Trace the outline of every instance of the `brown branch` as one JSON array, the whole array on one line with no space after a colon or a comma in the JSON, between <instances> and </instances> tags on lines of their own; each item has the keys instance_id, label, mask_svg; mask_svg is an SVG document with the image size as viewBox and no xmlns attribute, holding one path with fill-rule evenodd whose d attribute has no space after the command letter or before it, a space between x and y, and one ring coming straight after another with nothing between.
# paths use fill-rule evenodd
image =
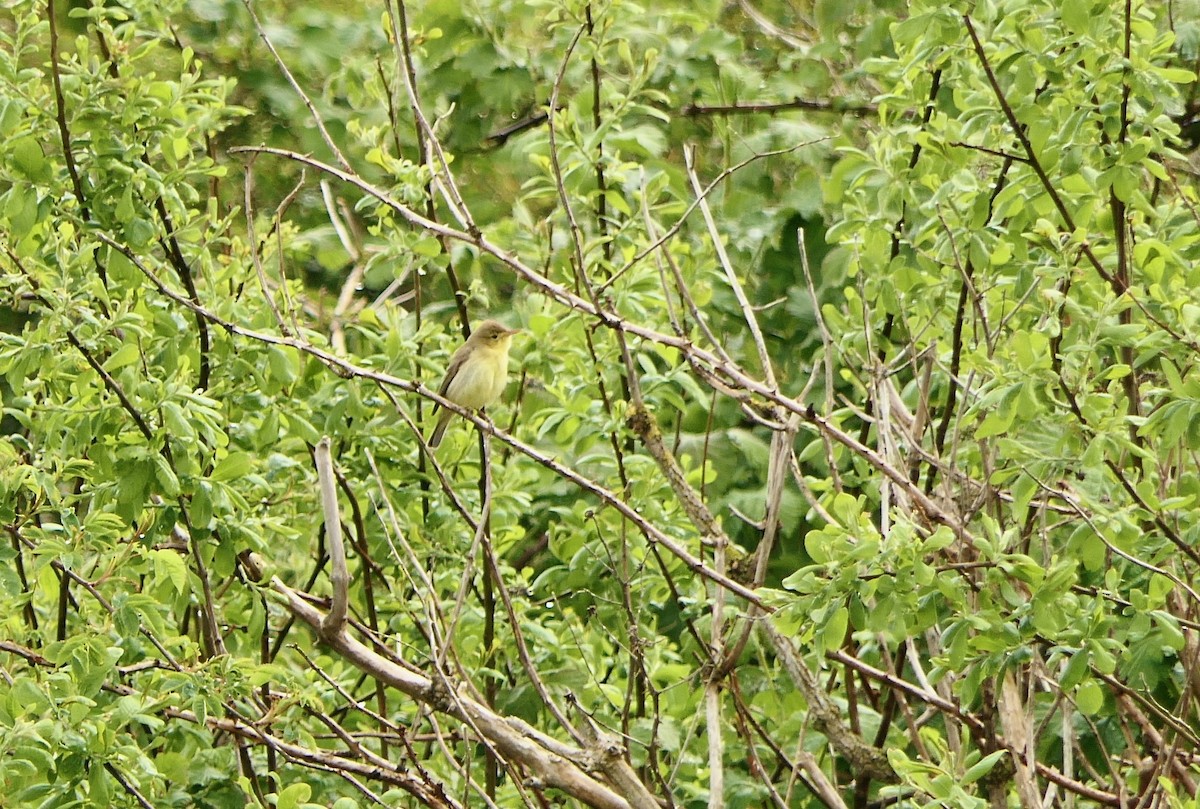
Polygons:
<instances>
[{"instance_id":1,"label":"brown branch","mask_svg":"<svg viewBox=\"0 0 1200 809\"><path fill-rule=\"evenodd\" d=\"M904 470L897 470L859 441L831 425L827 420L817 416L800 402L785 396L775 388L749 376L740 367L696 346L684 338L667 335L626 320L573 293L524 264L519 259L488 240L482 233L471 234L428 219L400 203L362 178L293 151L268 147L234 147L230 153L262 153L273 154L306 164L339 178L381 201L412 223L433 233L474 245L500 261L516 274L562 304L595 317L605 327L648 339L659 344L679 349L691 361L699 362L742 389L738 395L748 401L752 393L803 417L804 421L853 451L892 480L907 492L930 519L952 528L960 538L970 539L966 529L952 516L915 488ZM266 336L280 344L295 344L297 348L313 353L312 348ZM461 408L451 407L454 412L467 415ZM104 235L103 240L121 248ZM238 329L239 333L250 335L249 330ZM422 395L433 397L422 389Z\"/></svg>"},{"instance_id":2,"label":"brown branch","mask_svg":"<svg viewBox=\"0 0 1200 809\"><path fill-rule=\"evenodd\" d=\"M87 199L85 195L71 146L71 138L66 116L65 100L60 73L59 50L59 37L56 16L55 0L47 0L47 13L50 40L51 76L55 93L56 117L64 158L74 193L79 204L82 215L86 219L90 218ZM105 274L102 265L98 265L101 281L105 282Z\"/></svg>"},{"instance_id":3,"label":"brown branch","mask_svg":"<svg viewBox=\"0 0 1200 809\"><path fill-rule=\"evenodd\" d=\"M845 664L895 689L914 696L935 708L961 721L977 734L989 732L984 722L943 698L872 666L840 650L827 652L828 658ZM1000 748L1007 749L1013 757L1021 759L1026 765L1035 767L1039 776L1075 794L1104 805L1115 806L1124 805L1118 795L1083 783L1066 776L1061 772L1040 762L1030 761L1026 756L1027 751L1017 748L1002 737L994 739Z\"/></svg>"},{"instance_id":4,"label":"brown branch","mask_svg":"<svg viewBox=\"0 0 1200 809\"><path fill-rule=\"evenodd\" d=\"M779 659L795 686L808 703L808 716L818 731L825 735L834 751L849 761L853 772L887 783L895 783L899 780L884 752L866 743L843 724L839 711L814 674L795 651L791 639L783 635L768 621L760 621L758 626L776 652Z\"/></svg>"},{"instance_id":5,"label":"brown branch","mask_svg":"<svg viewBox=\"0 0 1200 809\"><path fill-rule=\"evenodd\" d=\"M201 304L191 268L183 254L176 236L171 218L161 195L155 201L155 209L163 226L165 237L159 240L169 261L175 269L188 294L196 304ZM197 386L202 392L208 388L210 375L210 357L211 343L207 323L198 313L195 317L198 333L199 368Z\"/></svg>"},{"instance_id":6,"label":"brown branch","mask_svg":"<svg viewBox=\"0 0 1200 809\"><path fill-rule=\"evenodd\" d=\"M792 110L805 110L836 113L848 113L862 117L877 114L878 110L877 105L861 102L838 100L813 100L796 97L788 101L772 102L738 103L723 105L686 104L678 113L684 117L719 116L754 114L776 114L780 112Z\"/></svg>"},{"instance_id":7,"label":"brown branch","mask_svg":"<svg viewBox=\"0 0 1200 809\"><path fill-rule=\"evenodd\" d=\"M288 611L312 628L329 648L366 674L396 689L423 704L467 723L492 744L500 754L535 773L540 784L562 790L576 799L599 809L633 809L628 802L590 774L590 763L585 751L553 739L518 719L501 715L469 696L461 693L447 693L431 680L377 653L344 631L331 634L322 633L325 616L308 602L304 594L294 590L276 578L271 580L271 587L282 596ZM243 567L252 580L263 581L262 565L251 552L241 557Z\"/></svg>"},{"instance_id":8,"label":"brown branch","mask_svg":"<svg viewBox=\"0 0 1200 809\"><path fill-rule=\"evenodd\" d=\"M347 618L349 575L347 567L336 488L335 476L330 451L330 439L325 435L317 444L314 456L324 520L326 540L331 562L330 578L333 588L330 610L320 628L321 636L341 634L345 630Z\"/></svg>"}]
</instances>

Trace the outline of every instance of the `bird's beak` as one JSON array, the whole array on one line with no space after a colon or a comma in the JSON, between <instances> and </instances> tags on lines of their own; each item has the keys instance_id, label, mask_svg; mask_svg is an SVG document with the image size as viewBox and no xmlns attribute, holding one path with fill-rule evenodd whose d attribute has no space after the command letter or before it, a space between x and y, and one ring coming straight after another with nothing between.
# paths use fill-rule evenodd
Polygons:
<instances>
[{"instance_id":1,"label":"bird's beak","mask_svg":"<svg viewBox=\"0 0 1200 809\"><path fill-rule=\"evenodd\" d=\"M519 328L513 329L507 329L506 332L508 336L513 336L522 333L523 330Z\"/></svg>"}]
</instances>

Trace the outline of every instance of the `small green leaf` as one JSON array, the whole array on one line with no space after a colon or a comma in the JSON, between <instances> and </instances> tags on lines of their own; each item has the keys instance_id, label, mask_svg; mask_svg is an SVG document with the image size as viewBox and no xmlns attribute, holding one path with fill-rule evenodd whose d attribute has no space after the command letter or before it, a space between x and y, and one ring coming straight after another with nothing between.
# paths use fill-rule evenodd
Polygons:
<instances>
[{"instance_id":1,"label":"small green leaf","mask_svg":"<svg viewBox=\"0 0 1200 809\"><path fill-rule=\"evenodd\" d=\"M294 361L294 355L281 347L273 346L267 350L268 367L270 378L283 386L289 385L295 381L298 375L297 365Z\"/></svg>"},{"instance_id":2,"label":"small green leaf","mask_svg":"<svg viewBox=\"0 0 1200 809\"><path fill-rule=\"evenodd\" d=\"M1088 681L1080 685L1076 693L1075 703L1081 713L1088 716L1096 714L1103 707L1104 691L1096 681L1089 679Z\"/></svg>"},{"instance_id":3,"label":"small green leaf","mask_svg":"<svg viewBox=\"0 0 1200 809\"><path fill-rule=\"evenodd\" d=\"M820 636L821 647L824 651L835 650L840 648L845 638L849 620L849 611L845 606L841 606L832 614L822 629Z\"/></svg>"},{"instance_id":4,"label":"small green leaf","mask_svg":"<svg viewBox=\"0 0 1200 809\"><path fill-rule=\"evenodd\" d=\"M964 785L973 783L988 774L994 767L1001 757L1007 754L1008 750L997 750L983 758L968 769L963 775L960 783Z\"/></svg>"},{"instance_id":5,"label":"small green leaf","mask_svg":"<svg viewBox=\"0 0 1200 809\"><path fill-rule=\"evenodd\" d=\"M182 594L188 591L188 571L183 557L176 551L155 549L150 551L156 575L164 577L169 580L177 592Z\"/></svg>"},{"instance_id":6,"label":"small green leaf","mask_svg":"<svg viewBox=\"0 0 1200 809\"><path fill-rule=\"evenodd\" d=\"M137 345L133 343L125 343L115 352L112 355L104 365L105 369L112 372L126 366L137 362L140 356L140 351Z\"/></svg>"},{"instance_id":7,"label":"small green leaf","mask_svg":"<svg viewBox=\"0 0 1200 809\"><path fill-rule=\"evenodd\" d=\"M1159 573L1155 573L1150 577L1149 588L1149 595L1155 604L1162 604L1167 596L1174 588L1174 582L1167 577Z\"/></svg>"},{"instance_id":8,"label":"small green leaf","mask_svg":"<svg viewBox=\"0 0 1200 809\"><path fill-rule=\"evenodd\" d=\"M412 246L413 252L420 256L431 258L437 257L441 252L441 242L435 236L427 236L420 239Z\"/></svg>"},{"instance_id":9,"label":"small green leaf","mask_svg":"<svg viewBox=\"0 0 1200 809\"><path fill-rule=\"evenodd\" d=\"M215 481L226 481L243 477L252 470L252 456L245 452L232 452L218 462L210 477Z\"/></svg>"},{"instance_id":10,"label":"small green leaf","mask_svg":"<svg viewBox=\"0 0 1200 809\"><path fill-rule=\"evenodd\" d=\"M1016 409L1006 408L1003 410L990 413L982 422L975 432L975 438L981 440L1008 432L1014 420Z\"/></svg>"},{"instance_id":11,"label":"small green leaf","mask_svg":"<svg viewBox=\"0 0 1200 809\"><path fill-rule=\"evenodd\" d=\"M1061 13L1063 22L1070 31L1077 34L1086 32L1092 16L1090 0L1064 0L1061 7Z\"/></svg>"},{"instance_id":12,"label":"small green leaf","mask_svg":"<svg viewBox=\"0 0 1200 809\"><path fill-rule=\"evenodd\" d=\"M1154 610L1151 614L1162 635L1163 645L1177 652L1184 648L1185 639L1174 616L1162 610Z\"/></svg>"},{"instance_id":13,"label":"small green leaf","mask_svg":"<svg viewBox=\"0 0 1200 809\"><path fill-rule=\"evenodd\" d=\"M301 804L307 802L311 794L311 788L308 784L302 783L295 783L285 788L279 792L276 805L277 809L296 809Z\"/></svg>"},{"instance_id":14,"label":"small green leaf","mask_svg":"<svg viewBox=\"0 0 1200 809\"><path fill-rule=\"evenodd\" d=\"M41 144L33 137L28 136L19 139L12 144L12 150L11 165L19 172L28 179L35 182L43 182L51 178L51 168L45 157Z\"/></svg>"},{"instance_id":15,"label":"small green leaf","mask_svg":"<svg viewBox=\"0 0 1200 809\"><path fill-rule=\"evenodd\" d=\"M194 529L209 529L213 516L213 505L211 495L211 484L207 481L201 481L193 493L189 513L190 521Z\"/></svg>"},{"instance_id":16,"label":"small green leaf","mask_svg":"<svg viewBox=\"0 0 1200 809\"><path fill-rule=\"evenodd\" d=\"M830 561L832 557L830 550L832 544L831 537L825 532L821 530L808 531L804 538L805 549L811 559L818 564L824 564Z\"/></svg>"},{"instance_id":17,"label":"small green leaf","mask_svg":"<svg viewBox=\"0 0 1200 809\"><path fill-rule=\"evenodd\" d=\"M175 439L189 439L194 436L194 429L191 422L187 418L182 409L176 402L167 401L162 404L161 409L164 425Z\"/></svg>"},{"instance_id":18,"label":"small green leaf","mask_svg":"<svg viewBox=\"0 0 1200 809\"><path fill-rule=\"evenodd\" d=\"M1089 671L1090 655L1085 648L1072 655L1061 675L1061 688L1068 689L1082 681Z\"/></svg>"},{"instance_id":19,"label":"small green leaf","mask_svg":"<svg viewBox=\"0 0 1200 809\"><path fill-rule=\"evenodd\" d=\"M38 222L38 196L34 188L21 184L17 184L9 191L4 209L4 213L11 226L12 236L23 237L29 233Z\"/></svg>"},{"instance_id":20,"label":"small green leaf","mask_svg":"<svg viewBox=\"0 0 1200 809\"><path fill-rule=\"evenodd\" d=\"M293 412L285 415L289 432L294 435L311 444L315 444L321 439L321 432L316 429L313 424L302 416Z\"/></svg>"},{"instance_id":21,"label":"small green leaf","mask_svg":"<svg viewBox=\"0 0 1200 809\"><path fill-rule=\"evenodd\" d=\"M851 528L857 525L861 510L857 500L854 496L840 491L834 498L830 510L844 528Z\"/></svg>"},{"instance_id":22,"label":"small green leaf","mask_svg":"<svg viewBox=\"0 0 1200 809\"><path fill-rule=\"evenodd\" d=\"M165 497L173 499L179 495L180 487L178 478L168 461L161 455L154 455L155 477L159 484Z\"/></svg>"},{"instance_id":23,"label":"small green leaf","mask_svg":"<svg viewBox=\"0 0 1200 809\"><path fill-rule=\"evenodd\" d=\"M6 136L16 125L20 118L22 113L21 107L16 100L10 99L0 105L0 137Z\"/></svg>"},{"instance_id":24,"label":"small green leaf","mask_svg":"<svg viewBox=\"0 0 1200 809\"><path fill-rule=\"evenodd\" d=\"M1116 659L1112 653L1097 641L1089 640L1088 645L1093 657L1093 663L1097 671L1106 675L1111 675L1116 669Z\"/></svg>"},{"instance_id":25,"label":"small green leaf","mask_svg":"<svg viewBox=\"0 0 1200 809\"><path fill-rule=\"evenodd\" d=\"M1167 81L1177 84L1193 84L1197 79L1197 75L1193 72L1189 70L1181 68L1160 67L1156 69L1157 74Z\"/></svg>"}]
</instances>

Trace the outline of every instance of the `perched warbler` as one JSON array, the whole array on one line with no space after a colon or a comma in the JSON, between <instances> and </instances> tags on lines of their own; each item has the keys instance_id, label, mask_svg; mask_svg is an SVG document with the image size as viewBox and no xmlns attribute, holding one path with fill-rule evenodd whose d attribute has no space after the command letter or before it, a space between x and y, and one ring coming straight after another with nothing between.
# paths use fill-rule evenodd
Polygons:
<instances>
[{"instance_id":1,"label":"perched warbler","mask_svg":"<svg viewBox=\"0 0 1200 809\"><path fill-rule=\"evenodd\" d=\"M486 320L473 331L463 345L453 354L438 393L455 404L472 409L481 409L496 401L503 391L507 381L508 354L513 336L521 329L510 329L496 320ZM431 448L438 447L451 417L456 414L443 409L428 443Z\"/></svg>"}]
</instances>

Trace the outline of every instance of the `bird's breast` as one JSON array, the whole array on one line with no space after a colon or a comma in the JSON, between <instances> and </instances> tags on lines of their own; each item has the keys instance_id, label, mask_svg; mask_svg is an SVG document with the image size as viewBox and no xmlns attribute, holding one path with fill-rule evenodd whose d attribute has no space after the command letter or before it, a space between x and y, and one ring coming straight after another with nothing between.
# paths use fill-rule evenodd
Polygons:
<instances>
[{"instance_id":1,"label":"bird's breast","mask_svg":"<svg viewBox=\"0 0 1200 809\"><path fill-rule=\"evenodd\" d=\"M458 370L447 391L447 398L466 407L476 409L488 406L496 400L503 391L506 382L508 358L506 352L480 352L479 356L470 359Z\"/></svg>"}]
</instances>

